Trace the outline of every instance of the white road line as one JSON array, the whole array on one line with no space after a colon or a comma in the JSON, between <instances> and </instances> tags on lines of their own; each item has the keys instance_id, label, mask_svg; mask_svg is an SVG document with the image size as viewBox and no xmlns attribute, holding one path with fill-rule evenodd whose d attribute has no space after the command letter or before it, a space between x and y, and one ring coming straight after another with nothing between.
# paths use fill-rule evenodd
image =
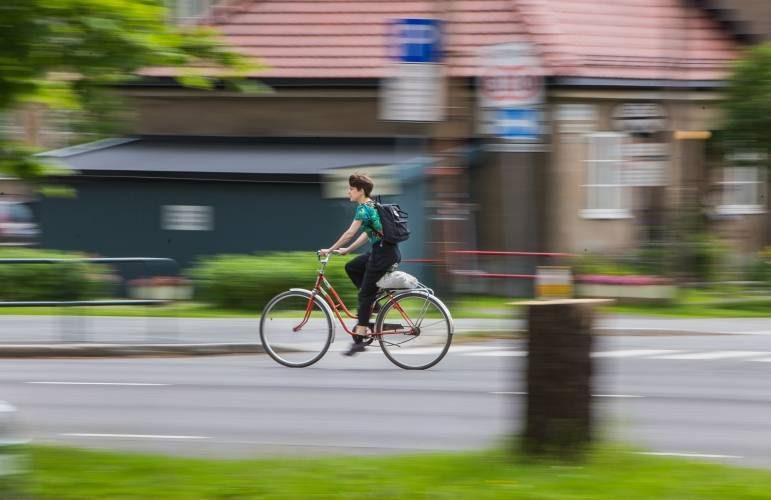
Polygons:
<instances>
[{"instance_id":1,"label":"white road line","mask_svg":"<svg viewBox=\"0 0 771 500\"><path fill-rule=\"evenodd\" d=\"M767 358L764 358L752 360L752 361L759 362L771 362L771 357Z\"/></svg>"},{"instance_id":2,"label":"white road line","mask_svg":"<svg viewBox=\"0 0 771 500\"><path fill-rule=\"evenodd\" d=\"M682 352L677 350L663 350L641 349L633 349L629 350L598 351L591 354L592 357L607 358L635 357L636 356L649 356Z\"/></svg>"},{"instance_id":3,"label":"white road line","mask_svg":"<svg viewBox=\"0 0 771 500\"><path fill-rule=\"evenodd\" d=\"M757 357L766 356L771 353L766 352L752 351L710 351L706 352L702 352L661 356L655 356L654 359L681 360L711 360L750 357L758 356Z\"/></svg>"},{"instance_id":4,"label":"white road line","mask_svg":"<svg viewBox=\"0 0 771 500\"><path fill-rule=\"evenodd\" d=\"M636 395L616 394L592 394L593 397L618 398L644 398L645 396ZM527 392L522 392L500 391L494 391L489 394L502 395L527 395Z\"/></svg>"},{"instance_id":5,"label":"white road line","mask_svg":"<svg viewBox=\"0 0 771 500\"><path fill-rule=\"evenodd\" d=\"M172 384L154 383L140 383L118 382L81 382L59 381L30 381L26 384L45 385L85 385L108 386L168 386Z\"/></svg>"},{"instance_id":6,"label":"white road line","mask_svg":"<svg viewBox=\"0 0 771 500\"><path fill-rule=\"evenodd\" d=\"M636 395L618 394L593 394L593 397L615 398L644 398L645 396Z\"/></svg>"},{"instance_id":7,"label":"white road line","mask_svg":"<svg viewBox=\"0 0 771 500\"><path fill-rule=\"evenodd\" d=\"M638 452L635 454L654 456L670 456L677 457L700 458L722 458L739 459L743 458L742 456L715 454L690 453L672 452Z\"/></svg>"},{"instance_id":8,"label":"white road line","mask_svg":"<svg viewBox=\"0 0 771 500\"><path fill-rule=\"evenodd\" d=\"M522 357L527 356L527 351L500 350L498 351L480 352L468 353L465 355L472 356L476 356L499 357Z\"/></svg>"},{"instance_id":9,"label":"white road line","mask_svg":"<svg viewBox=\"0 0 771 500\"><path fill-rule=\"evenodd\" d=\"M209 437L201 436L169 435L153 435L131 434L113 434L91 433L60 433L59 436L74 437L105 438L134 439L156 439L179 440L191 439L192 440L209 439Z\"/></svg>"},{"instance_id":10,"label":"white road line","mask_svg":"<svg viewBox=\"0 0 771 500\"><path fill-rule=\"evenodd\" d=\"M393 351L397 354L417 355L438 354L445 348L442 346L423 346L419 345L411 346L407 343L402 345L402 349ZM465 345L453 346L451 345L447 354L468 354L483 351L490 351L500 349L500 347L492 346L470 345ZM373 354L380 355L383 353L378 349L368 349L364 354ZM347 348L341 347L341 351Z\"/></svg>"}]
</instances>

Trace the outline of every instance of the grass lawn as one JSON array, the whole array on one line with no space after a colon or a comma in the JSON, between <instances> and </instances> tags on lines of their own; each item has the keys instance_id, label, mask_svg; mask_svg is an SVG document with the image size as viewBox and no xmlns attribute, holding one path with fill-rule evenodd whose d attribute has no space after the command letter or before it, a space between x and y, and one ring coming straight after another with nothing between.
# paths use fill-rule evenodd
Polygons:
<instances>
[{"instance_id":1,"label":"grass lawn","mask_svg":"<svg viewBox=\"0 0 771 500\"><path fill-rule=\"evenodd\" d=\"M31 498L40 500L109 499L284 499L322 498L327 499L561 499L669 499L676 500L721 499L767 499L771 490L771 471L744 469L720 465L640 455L607 446L594 453L588 462L580 465L552 462L529 463L506 457L501 452L482 452L378 457L286 458L251 460L208 460L88 451L64 448L32 447L31 454L33 470L28 481Z\"/></svg>"}]
</instances>

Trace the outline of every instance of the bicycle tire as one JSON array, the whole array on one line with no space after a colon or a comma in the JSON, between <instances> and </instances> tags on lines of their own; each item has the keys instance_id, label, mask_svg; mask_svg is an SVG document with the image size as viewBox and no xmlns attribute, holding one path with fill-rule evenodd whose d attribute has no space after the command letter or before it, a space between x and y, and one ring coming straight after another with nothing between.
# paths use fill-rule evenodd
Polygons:
<instances>
[{"instance_id":1,"label":"bicycle tire","mask_svg":"<svg viewBox=\"0 0 771 500\"><path fill-rule=\"evenodd\" d=\"M435 308L433 314L439 314L439 319L433 318L432 323L445 338L442 342L431 342L435 339L428 339L428 344L422 344L417 339L426 332L421 332L412 339L407 335L400 336L406 338L403 342L397 343L391 334L382 334L377 336L381 349L386 357L393 363L401 368L411 370L421 370L431 368L441 361L447 353L450 347L454 331L454 326L451 314L442 301L435 296L423 291L412 291L399 294L392 300L386 303L378 315L376 322L376 332L383 332L383 327L385 323L393 324L393 317L389 318L389 313L395 310L396 304L406 303L411 299L417 299L418 307L427 307L419 305L421 300ZM414 355L418 352L415 348L422 349L425 355ZM419 321L423 321L428 311L424 309L423 316ZM416 342L414 348L411 342ZM413 347L412 353L408 352ZM421 329L421 325L416 325Z\"/></svg>"},{"instance_id":2,"label":"bicycle tire","mask_svg":"<svg viewBox=\"0 0 771 500\"><path fill-rule=\"evenodd\" d=\"M274 296L266 305L261 316L259 329L261 343L266 353L275 361L285 366L293 368L300 368L309 366L319 361L327 352L334 338L334 325L331 314L326 303L318 296L314 297L314 305L311 317L313 327L305 330L306 335L301 341L299 335L308 324L303 322L304 309L300 311L304 299L306 306L308 300L311 296L311 292L306 290L290 290ZM283 304L291 306L285 311L277 307ZM280 342L279 337L289 339L289 342ZM303 323L301 330L292 329ZM309 352L307 359L302 353Z\"/></svg>"}]
</instances>

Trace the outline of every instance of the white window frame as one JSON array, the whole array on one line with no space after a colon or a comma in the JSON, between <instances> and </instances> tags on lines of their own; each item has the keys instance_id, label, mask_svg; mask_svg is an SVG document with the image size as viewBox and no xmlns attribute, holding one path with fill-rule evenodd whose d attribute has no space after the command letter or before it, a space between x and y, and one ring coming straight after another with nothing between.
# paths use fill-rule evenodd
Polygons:
<instances>
[{"instance_id":1,"label":"white window frame","mask_svg":"<svg viewBox=\"0 0 771 500\"><path fill-rule=\"evenodd\" d=\"M627 188L623 180L624 142L626 134L614 132L598 132L585 135L587 152L585 161L586 183L581 186L584 190L586 207L580 213L581 217L587 219L603 219L607 220L631 218L631 214L624 202ZM599 138L618 138L618 156L614 158L595 158L591 157L594 151L592 141ZM613 171L614 183L597 183L596 174L595 166L600 163L615 163L616 167ZM602 188L615 189L614 197L616 206L598 207L595 201L595 191Z\"/></svg>"},{"instance_id":2,"label":"white window frame","mask_svg":"<svg viewBox=\"0 0 771 500\"><path fill-rule=\"evenodd\" d=\"M765 202L766 194L766 166L759 166L728 165L722 168L722 179L717 183L721 186L720 197L720 203L717 208L717 213L721 215L747 215L762 214L766 212ZM726 189L727 186L749 186L754 187L752 199L756 203L738 203L734 195L734 191ZM742 179L737 181L737 177L740 170L754 172L754 178L751 180Z\"/></svg>"}]
</instances>

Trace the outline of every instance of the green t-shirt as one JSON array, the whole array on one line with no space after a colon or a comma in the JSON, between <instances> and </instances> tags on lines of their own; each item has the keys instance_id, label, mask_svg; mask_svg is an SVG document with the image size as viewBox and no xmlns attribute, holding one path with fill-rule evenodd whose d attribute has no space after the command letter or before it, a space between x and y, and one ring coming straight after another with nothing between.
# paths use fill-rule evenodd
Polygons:
<instances>
[{"instance_id":1,"label":"green t-shirt","mask_svg":"<svg viewBox=\"0 0 771 500\"><path fill-rule=\"evenodd\" d=\"M368 237L369 243L375 243L381 240L377 233L382 233L382 224L378 213L373 201L369 201L358 205L355 213L354 220L362 221L362 227Z\"/></svg>"}]
</instances>

